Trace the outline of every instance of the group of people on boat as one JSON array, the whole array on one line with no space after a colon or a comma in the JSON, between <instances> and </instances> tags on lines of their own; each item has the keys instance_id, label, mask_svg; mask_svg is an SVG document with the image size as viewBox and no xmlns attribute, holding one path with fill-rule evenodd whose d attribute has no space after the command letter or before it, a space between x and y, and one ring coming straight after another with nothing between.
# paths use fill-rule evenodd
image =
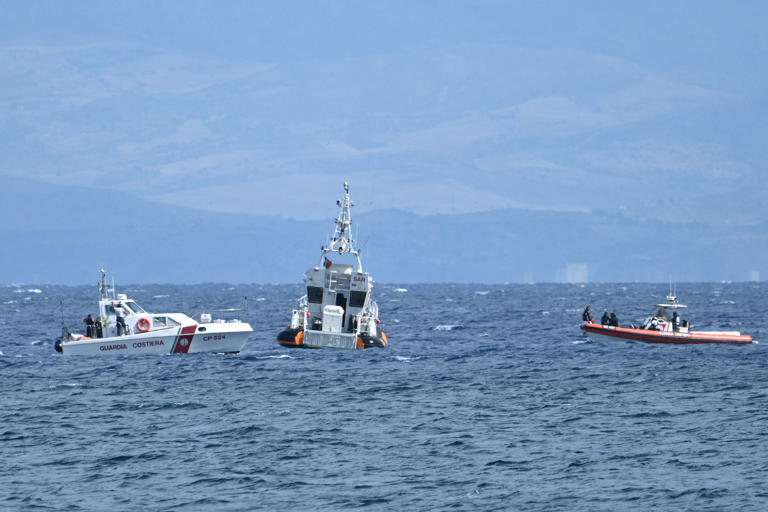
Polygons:
<instances>
[{"instance_id":1,"label":"group of people on boat","mask_svg":"<svg viewBox=\"0 0 768 512\"><path fill-rule=\"evenodd\" d=\"M83 321L86 325L86 336L89 338L103 338L103 326L101 317L94 318L90 312L87 317Z\"/></svg>"},{"instance_id":2,"label":"group of people on boat","mask_svg":"<svg viewBox=\"0 0 768 512\"><path fill-rule=\"evenodd\" d=\"M673 311L673 316L669 319L663 310L660 310L644 325L640 327L641 329L656 330L663 330L660 321L666 322L670 322L673 331L678 331L681 324L685 327L688 327L688 322L681 320L677 312ZM608 313L606 310L601 319L601 325L619 327L619 320L615 312ZM583 313L582 318L585 323L594 323L594 317L591 312L590 306L587 306Z\"/></svg>"},{"instance_id":3,"label":"group of people on boat","mask_svg":"<svg viewBox=\"0 0 768 512\"><path fill-rule=\"evenodd\" d=\"M671 326L671 330L675 332L679 331L681 325L686 328L689 327L687 320L681 320L676 310L670 319L667 315L665 311L661 310L649 320L651 321L640 328L652 330L663 330L660 322L668 322Z\"/></svg>"},{"instance_id":4,"label":"group of people on boat","mask_svg":"<svg viewBox=\"0 0 768 512\"><path fill-rule=\"evenodd\" d=\"M601 324L610 326L619 327L619 320L615 312L609 313L605 311L601 319ZM587 306L583 313L582 318L585 323L594 323L594 317L591 312L590 306Z\"/></svg>"},{"instance_id":5,"label":"group of people on boat","mask_svg":"<svg viewBox=\"0 0 768 512\"><path fill-rule=\"evenodd\" d=\"M87 317L83 321L86 325L86 337L91 338L104 338L104 329L107 324L107 318L103 317L98 317L94 318L92 314L89 313ZM116 303L112 302L112 308L115 313L116 318L115 319L117 331L117 336L121 336L130 334L130 329L125 320L125 313L123 310L124 306L120 303Z\"/></svg>"}]
</instances>

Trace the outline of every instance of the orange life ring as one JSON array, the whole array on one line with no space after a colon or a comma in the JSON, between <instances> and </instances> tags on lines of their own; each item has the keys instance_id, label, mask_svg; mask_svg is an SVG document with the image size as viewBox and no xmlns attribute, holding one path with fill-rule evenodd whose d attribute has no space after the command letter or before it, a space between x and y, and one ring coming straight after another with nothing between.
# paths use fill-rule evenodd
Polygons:
<instances>
[{"instance_id":1,"label":"orange life ring","mask_svg":"<svg viewBox=\"0 0 768 512\"><path fill-rule=\"evenodd\" d=\"M151 323L149 319L145 317L140 319L137 322L136 327L139 332L146 332L150 330L151 328Z\"/></svg>"}]
</instances>

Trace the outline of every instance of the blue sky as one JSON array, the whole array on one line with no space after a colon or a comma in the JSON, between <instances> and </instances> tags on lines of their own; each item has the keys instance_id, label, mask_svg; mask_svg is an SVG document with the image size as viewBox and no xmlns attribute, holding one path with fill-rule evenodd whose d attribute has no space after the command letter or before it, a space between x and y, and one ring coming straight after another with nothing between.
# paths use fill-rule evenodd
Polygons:
<instances>
[{"instance_id":1,"label":"blue sky","mask_svg":"<svg viewBox=\"0 0 768 512\"><path fill-rule=\"evenodd\" d=\"M3 2L0 24L0 173L55 183L118 189L150 200L208 210L301 218L325 218L343 180L350 180L360 211L395 208L422 214L475 212L506 208L565 211L609 210L634 215L672 215L691 220L715 218L748 223L764 218L767 92L764 61L768 44L764 28L768 7L762 2L75 2Z\"/></svg>"}]
</instances>

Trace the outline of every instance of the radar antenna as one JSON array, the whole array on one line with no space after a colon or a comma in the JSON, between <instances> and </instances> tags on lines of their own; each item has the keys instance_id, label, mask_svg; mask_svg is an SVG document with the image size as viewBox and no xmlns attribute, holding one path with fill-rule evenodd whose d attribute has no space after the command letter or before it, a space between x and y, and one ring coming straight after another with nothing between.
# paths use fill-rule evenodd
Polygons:
<instances>
[{"instance_id":1,"label":"radar antenna","mask_svg":"<svg viewBox=\"0 0 768 512\"><path fill-rule=\"evenodd\" d=\"M341 208L335 222L335 228L331 243L322 249L321 259L320 263L323 264L326 254L335 252L340 255L347 254L351 254L356 257L358 265L358 272L362 272L362 266L360 258L360 252L356 249L352 238L351 227L352 223L351 216L351 209L354 205L349 196L349 185L345 180L344 185L345 194L343 200L337 200L336 204Z\"/></svg>"}]
</instances>

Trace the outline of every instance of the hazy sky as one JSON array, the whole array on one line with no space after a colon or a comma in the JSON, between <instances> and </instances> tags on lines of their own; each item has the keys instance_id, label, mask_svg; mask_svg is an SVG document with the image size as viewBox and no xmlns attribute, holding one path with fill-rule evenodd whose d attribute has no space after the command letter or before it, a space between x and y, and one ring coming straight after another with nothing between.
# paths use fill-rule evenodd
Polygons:
<instances>
[{"instance_id":1,"label":"hazy sky","mask_svg":"<svg viewBox=\"0 0 768 512\"><path fill-rule=\"evenodd\" d=\"M175 2L4 2L0 5L0 172L49 182L118 189L157 201L211 210L312 218L325 217L342 181L350 180L359 209L398 208L419 213L456 213L511 208L670 213L693 219L713 214L711 206L717 200L719 216L752 222L765 214L768 100L766 73L768 2L477 2Z\"/></svg>"}]
</instances>

